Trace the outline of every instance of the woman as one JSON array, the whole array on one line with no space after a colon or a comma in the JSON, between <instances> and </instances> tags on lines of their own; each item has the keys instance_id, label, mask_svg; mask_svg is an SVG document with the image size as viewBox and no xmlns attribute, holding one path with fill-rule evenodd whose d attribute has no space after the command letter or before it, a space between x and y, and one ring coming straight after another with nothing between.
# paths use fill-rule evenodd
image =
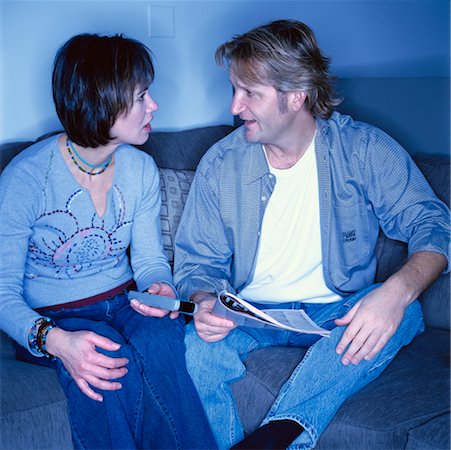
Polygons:
<instances>
[{"instance_id":1,"label":"woman","mask_svg":"<svg viewBox=\"0 0 451 450\"><path fill-rule=\"evenodd\" d=\"M85 34L73 37L60 48L55 59L52 81L54 103L65 132L36 143L16 157L4 171L0 179L0 214L2 218L0 252L0 316L2 328L37 360L50 362L57 369L59 380L67 397L74 447L87 449L116 448L214 448L215 444L195 389L186 371L184 355L184 321L176 314L127 301L126 291L132 288L175 298L170 268L164 255L159 225L160 197L158 169L151 157L131 146L145 143L151 130L150 122L157 105L147 91L155 73L148 50L142 43L120 36L106 37ZM126 252L130 247L130 262Z\"/></svg>"}]
</instances>

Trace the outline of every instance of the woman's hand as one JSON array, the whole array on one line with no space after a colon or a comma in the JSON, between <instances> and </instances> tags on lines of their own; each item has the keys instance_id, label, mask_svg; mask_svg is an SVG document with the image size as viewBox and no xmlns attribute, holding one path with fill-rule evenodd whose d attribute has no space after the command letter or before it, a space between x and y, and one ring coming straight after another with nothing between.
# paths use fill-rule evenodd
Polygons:
<instances>
[{"instance_id":1,"label":"woman's hand","mask_svg":"<svg viewBox=\"0 0 451 450\"><path fill-rule=\"evenodd\" d=\"M71 332L55 327L50 330L47 336L46 345L48 352L59 358L82 392L90 398L97 401L103 401L103 396L92 389L91 386L102 390L111 391L121 389L123 385L117 381L113 381L126 375L128 371L126 367L129 359L121 357L111 357L97 351L96 347L109 351L116 351L120 348L120 344L116 343L109 339L99 335L91 331L79 331Z\"/></svg>"},{"instance_id":2,"label":"woman's hand","mask_svg":"<svg viewBox=\"0 0 451 450\"><path fill-rule=\"evenodd\" d=\"M168 314L171 319L177 318L179 314L178 312L170 312L169 310L153 307L140 302L136 299L132 299L130 302L131 307L137 312L145 316L158 317L160 318L165 316ZM170 285L162 282L154 283L146 290L151 294L156 294L169 297L174 298L176 297L175 293Z\"/></svg>"}]
</instances>

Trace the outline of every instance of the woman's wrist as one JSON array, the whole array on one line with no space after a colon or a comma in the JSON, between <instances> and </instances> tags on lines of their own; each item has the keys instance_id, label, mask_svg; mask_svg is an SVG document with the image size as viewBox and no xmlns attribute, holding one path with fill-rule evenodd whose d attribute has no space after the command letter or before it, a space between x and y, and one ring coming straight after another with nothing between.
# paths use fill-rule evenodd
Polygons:
<instances>
[{"instance_id":1,"label":"woman's wrist","mask_svg":"<svg viewBox=\"0 0 451 450\"><path fill-rule=\"evenodd\" d=\"M35 321L35 323L29 333L28 339L28 343L30 348L34 353L38 353L52 360L57 358L47 350L47 338L49 333L52 329L56 327L55 322L51 319L47 317L41 317Z\"/></svg>"}]
</instances>

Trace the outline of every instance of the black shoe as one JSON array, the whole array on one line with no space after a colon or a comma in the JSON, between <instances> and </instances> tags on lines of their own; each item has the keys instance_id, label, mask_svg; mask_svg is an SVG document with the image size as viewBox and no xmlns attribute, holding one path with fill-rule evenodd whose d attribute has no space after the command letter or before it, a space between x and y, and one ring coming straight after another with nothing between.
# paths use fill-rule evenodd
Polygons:
<instances>
[{"instance_id":1,"label":"black shoe","mask_svg":"<svg viewBox=\"0 0 451 450\"><path fill-rule=\"evenodd\" d=\"M240 442L234 445L231 450L280 450L285 449L300 435L303 430L302 426L296 422L289 420L279 420L269 422L256 430Z\"/></svg>"}]
</instances>

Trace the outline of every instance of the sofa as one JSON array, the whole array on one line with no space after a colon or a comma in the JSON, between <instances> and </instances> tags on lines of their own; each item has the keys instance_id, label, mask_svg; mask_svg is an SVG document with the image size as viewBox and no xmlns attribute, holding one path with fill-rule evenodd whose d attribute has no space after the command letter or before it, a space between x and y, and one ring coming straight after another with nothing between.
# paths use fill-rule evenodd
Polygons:
<instances>
[{"instance_id":1,"label":"sofa","mask_svg":"<svg viewBox=\"0 0 451 450\"><path fill-rule=\"evenodd\" d=\"M400 352L381 376L346 401L319 440L317 449L450 449L450 302L449 275L442 275L421 297L427 330ZM70 430L67 418L65 399L52 369L16 360L14 346L8 337L2 333L0 337L1 349L0 377L1 393L0 416L0 449L72 449ZM233 126L213 126L181 131L151 133L148 142L139 148L153 156L160 169L162 200L161 221L165 252L172 263L174 237L197 164L209 146L233 130ZM306 349L273 347L252 352L246 360L248 372L246 378L235 383L232 387L245 430L249 433L258 426L277 395L278 390L305 354ZM414 158L438 196L449 205L449 182L450 162L447 156L420 155ZM378 263L377 280L382 282L401 265L406 257L405 244L387 239L381 234L377 246ZM33 142L17 142L0 145L1 169L19 152Z\"/></svg>"}]
</instances>

